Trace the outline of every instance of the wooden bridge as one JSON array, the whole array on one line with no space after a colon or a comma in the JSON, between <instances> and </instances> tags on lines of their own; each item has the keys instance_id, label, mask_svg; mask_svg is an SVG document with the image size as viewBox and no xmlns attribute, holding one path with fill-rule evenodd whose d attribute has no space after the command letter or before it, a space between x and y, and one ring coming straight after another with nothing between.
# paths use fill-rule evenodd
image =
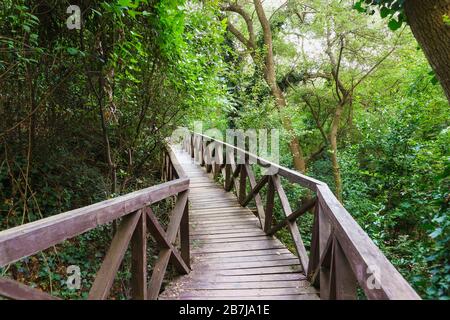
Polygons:
<instances>
[{"instance_id":1,"label":"wooden bridge","mask_svg":"<svg viewBox=\"0 0 450 320\"><path fill-rule=\"evenodd\" d=\"M368 299L421 299L380 251L335 197L326 184L260 158L236 147L200 134L187 134L181 147L169 147L164 159L163 176L166 183L0 232L0 267L49 248L58 243L115 220L121 220L118 229L89 293L89 299L107 299L117 272L127 249L130 244L132 256L132 299L284 299L294 300L317 299L355 299L363 295ZM12 299L57 299L49 294L27 286L11 279L0 278L0 296ZM176 198L167 228L163 227L151 209L152 205L168 198ZM304 187L306 191L296 208L292 208L283 186L287 184ZM147 244L149 240L156 241L159 248L158 259L151 268L152 274L147 276ZM312 230L302 230L303 235L308 235L309 241L304 241L298 227L297 220L312 214ZM181 273L163 289L162 285L169 262ZM287 229L291 238L292 252L275 237L281 229ZM285 218L276 220L274 216L277 197ZM261 174L254 167L272 168L268 174Z\"/></svg>"}]
</instances>

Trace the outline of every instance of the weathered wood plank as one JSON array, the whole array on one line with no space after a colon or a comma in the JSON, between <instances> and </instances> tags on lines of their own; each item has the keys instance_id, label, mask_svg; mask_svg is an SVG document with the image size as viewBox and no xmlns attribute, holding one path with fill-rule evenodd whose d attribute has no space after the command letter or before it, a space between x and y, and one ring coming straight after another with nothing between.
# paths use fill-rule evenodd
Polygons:
<instances>
[{"instance_id":1,"label":"weathered wood plank","mask_svg":"<svg viewBox=\"0 0 450 320\"><path fill-rule=\"evenodd\" d=\"M315 294L304 294L302 295L290 295L268 296L232 296L233 300L244 300L242 301L251 300L319 300L318 296ZM161 300L230 300L230 296L217 296L211 297L207 295L203 296L197 296L181 295L176 297L161 297L160 301Z\"/></svg>"},{"instance_id":2,"label":"weathered wood plank","mask_svg":"<svg viewBox=\"0 0 450 320\"><path fill-rule=\"evenodd\" d=\"M10 229L0 232L0 266L3 266L46 249L56 244L102 225L110 222L140 209L149 204L158 202L163 199L176 194L188 188L189 184L189 179L185 178L159 185L138 191L119 197L67 212Z\"/></svg>"},{"instance_id":3,"label":"weathered wood plank","mask_svg":"<svg viewBox=\"0 0 450 320\"><path fill-rule=\"evenodd\" d=\"M279 273L271 274L237 275L233 275L229 276L225 275L208 275L207 280L200 274L187 276L188 280L192 280L192 284L193 283L204 281L208 281L219 283L229 283L250 282L273 281L273 282L284 281L301 281L306 279L302 273Z\"/></svg>"},{"instance_id":4,"label":"weathered wood plank","mask_svg":"<svg viewBox=\"0 0 450 320\"><path fill-rule=\"evenodd\" d=\"M216 270L218 269L222 270L235 269L240 269L251 268L264 267L287 266L299 265L299 261L294 257L290 259L278 260L261 261L245 262L229 262L225 260L218 262L208 262L198 263L196 267L198 268L203 267L207 269L212 269Z\"/></svg>"},{"instance_id":5,"label":"weathered wood plank","mask_svg":"<svg viewBox=\"0 0 450 320\"><path fill-rule=\"evenodd\" d=\"M60 300L60 299L40 290L32 288L26 285L10 279L0 277L0 297L4 297L8 299L15 300Z\"/></svg>"},{"instance_id":6,"label":"weathered wood plank","mask_svg":"<svg viewBox=\"0 0 450 320\"><path fill-rule=\"evenodd\" d=\"M183 289L179 295L181 297L203 297L207 296L212 297L225 297L232 298L242 296L252 296L256 297L261 296L280 296L293 295L316 294L316 289L309 287L301 287L297 288L293 287L289 287L287 288L282 288L242 289L213 290L204 290L200 289L194 290L190 290L183 292Z\"/></svg>"}]
</instances>

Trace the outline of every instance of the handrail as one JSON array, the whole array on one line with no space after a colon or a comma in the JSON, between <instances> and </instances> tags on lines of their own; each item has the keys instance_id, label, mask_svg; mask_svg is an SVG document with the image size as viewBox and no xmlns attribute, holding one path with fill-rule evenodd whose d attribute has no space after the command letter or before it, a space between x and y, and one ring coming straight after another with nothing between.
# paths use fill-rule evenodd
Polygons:
<instances>
[{"instance_id":1,"label":"handrail","mask_svg":"<svg viewBox=\"0 0 450 320\"><path fill-rule=\"evenodd\" d=\"M358 283L368 299L421 299L418 295L378 248L337 199L325 183L268 161L235 146L198 133L188 133L183 141L183 148L210 173L215 177L223 175L225 190L230 191L234 186L241 205L247 205L251 199L255 200L257 215L266 234L272 235L285 226L290 231L300 262L310 281L320 289L321 299L356 299ZM298 184L316 193L316 199L309 199L298 209L293 212L281 183L280 175L292 183ZM312 231L311 247L308 253L303 243L296 221L314 206L314 221ZM271 165L277 173L264 177L257 183L250 164L250 159L255 164L266 166ZM274 227L273 211L275 194L278 194L286 218ZM238 153L245 155L245 163L237 164L234 156ZM267 185L266 203L264 208L261 191ZM246 192L247 177L250 183L250 194Z\"/></svg>"},{"instance_id":2,"label":"handrail","mask_svg":"<svg viewBox=\"0 0 450 320\"><path fill-rule=\"evenodd\" d=\"M174 264L178 271L185 274L190 271L189 262L188 190L190 182L178 162L171 149L169 147L167 161L173 165L176 179L151 187L137 191L115 198L53 216L6 230L0 232L0 267L4 266L48 248L65 240L71 238L118 219L122 219L101 267L97 274L89 294L89 299L106 299L109 294L112 284L128 246L131 242L132 260L132 294L134 299L157 299L169 260ZM12 299L57 299L53 296L10 279L0 278L0 296ZM170 215L170 222L166 232L160 225L150 206L172 196L177 196L177 200ZM160 253L148 286L147 285L147 230L152 234L160 248ZM180 236L180 253L174 243L179 232Z\"/></svg>"}]
</instances>

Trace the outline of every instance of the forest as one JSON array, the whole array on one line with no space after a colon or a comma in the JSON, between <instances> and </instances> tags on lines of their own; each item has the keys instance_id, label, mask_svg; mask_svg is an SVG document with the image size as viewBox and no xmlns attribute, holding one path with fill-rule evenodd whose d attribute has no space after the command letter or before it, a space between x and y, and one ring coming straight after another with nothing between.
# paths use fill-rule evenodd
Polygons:
<instances>
[{"instance_id":1,"label":"forest","mask_svg":"<svg viewBox=\"0 0 450 320\"><path fill-rule=\"evenodd\" d=\"M229 128L280 130L280 164L327 183L352 216L423 299L450 300L450 2L445 0L207 0L1 0L0 8L0 231L161 183L161 161L167 139L177 127L193 128L195 122L201 121L204 129L216 128L224 132ZM63 298L84 299L116 227L111 223L0 269L0 276L7 276ZM129 298L130 271L122 267L111 292L115 300ZM83 290L73 291L65 287L67 265L82 265ZM69 5L81 10L80 26L70 24L76 22Z\"/></svg>"}]
</instances>

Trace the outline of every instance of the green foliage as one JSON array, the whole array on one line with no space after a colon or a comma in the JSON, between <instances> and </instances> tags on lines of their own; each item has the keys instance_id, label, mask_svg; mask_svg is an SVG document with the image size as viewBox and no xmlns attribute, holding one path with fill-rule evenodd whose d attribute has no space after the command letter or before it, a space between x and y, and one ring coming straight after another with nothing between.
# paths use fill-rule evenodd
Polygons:
<instances>
[{"instance_id":1,"label":"green foliage","mask_svg":"<svg viewBox=\"0 0 450 320\"><path fill-rule=\"evenodd\" d=\"M403 11L403 7L406 0L360 0L355 3L354 8L360 12L364 13L375 14L376 10L375 11L374 7L378 7L381 18L386 18L389 20L388 25L389 28L394 31L400 28L406 20L406 17Z\"/></svg>"}]
</instances>

